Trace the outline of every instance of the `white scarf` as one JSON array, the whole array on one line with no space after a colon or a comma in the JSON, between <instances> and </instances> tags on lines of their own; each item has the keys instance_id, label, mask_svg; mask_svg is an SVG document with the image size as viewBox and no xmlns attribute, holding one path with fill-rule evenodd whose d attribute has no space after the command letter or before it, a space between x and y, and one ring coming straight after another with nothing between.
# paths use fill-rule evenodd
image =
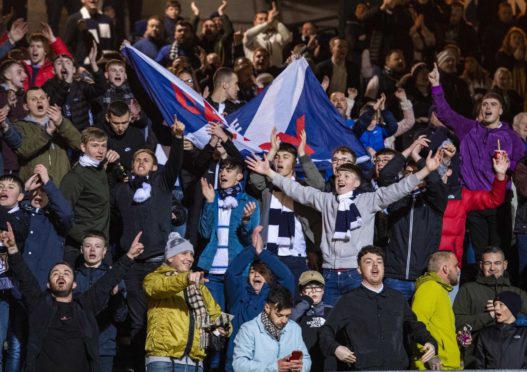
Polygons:
<instances>
[{"instance_id":1,"label":"white scarf","mask_svg":"<svg viewBox=\"0 0 527 372\"><path fill-rule=\"evenodd\" d=\"M142 203L149 199L151 197L151 193L152 187L149 183L145 182L143 182L141 188L136 189L136 190L133 197L134 202L138 203Z\"/></svg>"},{"instance_id":2,"label":"white scarf","mask_svg":"<svg viewBox=\"0 0 527 372\"><path fill-rule=\"evenodd\" d=\"M84 167L97 167L100 165L101 161L92 159L92 158L85 154L84 154L80 156L79 160L79 164Z\"/></svg>"}]
</instances>

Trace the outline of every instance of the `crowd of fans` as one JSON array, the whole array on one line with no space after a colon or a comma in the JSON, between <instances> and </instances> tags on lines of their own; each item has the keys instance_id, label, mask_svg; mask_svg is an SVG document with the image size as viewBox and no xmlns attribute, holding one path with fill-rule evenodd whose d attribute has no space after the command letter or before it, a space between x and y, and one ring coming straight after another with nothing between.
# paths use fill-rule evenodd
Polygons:
<instances>
[{"instance_id":1,"label":"crowd of fans","mask_svg":"<svg viewBox=\"0 0 527 372\"><path fill-rule=\"evenodd\" d=\"M344 2L341 28L320 30L313 21L290 27L281 22L276 3L255 13L252 28L236 31L228 15L228 0L222 0L213 14L202 15L197 1L185 10L177 0L167 0L164 13L141 19L142 1L46 0L48 21L38 30L29 30L23 1L4 1L0 47L0 370L13 371L280 371L527 368L527 275L527 24L524 1L378 0ZM181 121L166 123L119 51L127 42L165 67L202 96L223 116L233 113L257 95L295 59L306 58L350 134L357 137L369 156L361 159L344 143L332 150L331 169L322 173L308 155L307 144L314 133L297 132L297 146L284 142L273 129L267 154L242 157L228 128L209 122L210 143L200 149L191 142ZM65 24L59 22L64 7L70 15Z\"/></svg>"}]
</instances>

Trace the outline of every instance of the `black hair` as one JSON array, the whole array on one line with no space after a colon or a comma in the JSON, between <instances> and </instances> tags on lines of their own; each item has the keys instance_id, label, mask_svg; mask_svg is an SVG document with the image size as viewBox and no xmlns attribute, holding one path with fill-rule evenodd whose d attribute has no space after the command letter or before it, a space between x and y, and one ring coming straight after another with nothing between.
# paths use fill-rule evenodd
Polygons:
<instances>
[{"instance_id":1,"label":"black hair","mask_svg":"<svg viewBox=\"0 0 527 372\"><path fill-rule=\"evenodd\" d=\"M112 101L109 105L107 109L107 116L112 115L118 117L120 117L128 113L130 113L130 109L128 105L123 101L119 100L115 100L117 101Z\"/></svg>"},{"instance_id":2,"label":"black hair","mask_svg":"<svg viewBox=\"0 0 527 372\"><path fill-rule=\"evenodd\" d=\"M75 280L75 269L73 265L69 262L65 261L60 261L53 264L53 265L48 272L48 282L53 269L58 265L64 265L66 266L72 271L73 275L73 280Z\"/></svg>"},{"instance_id":3,"label":"black hair","mask_svg":"<svg viewBox=\"0 0 527 372\"><path fill-rule=\"evenodd\" d=\"M293 145L285 142L281 142L277 151L278 152L287 152L291 154L296 158L298 157L298 153L297 148Z\"/></svg>"},{"instance_id":4,"label":"black hair","mask_svg":"<svg viewBox=\"0 0 527 372\"><path fill-rule=\"evenodd\" d=\"M383 155L386 155L395 156L397 153L398 152L390 148L384 148L376 152L375 157Z\"/></svg>"},{"instance_id":5,"label":"black hair","mask_svg":"<svg viewBox=\"0 0 527 372\"><path fill-rule=\"evenodd\" d=\"M487 246L482 252L480 257L479 258L480 261L482 261L483 257L483 255L488 254L500 254L502 255L504 259L506 259L504 251L499 247L497 246Z\"/></svg>"},{"instance_id":6,"label":"black hair","mask_svg":"<svg viewBox=\"0 0 527 372\"><path fill-rule=\"evenodd\" d=\"M290 309L294 306L293 302L293 298L289 290L282 286L276 286L271 288L266 299L266 303L270 305L274 305L277 311L281 311L285 309Z\"/></svg>"},{"instance_id":7,"label":"black hair","mask_svg":"<svg viewBox=\"0 0 527 372\"><path fill-rule=\"evenodd\" d=\"M244 168L244 164L242 160L238 158L234 157L229 157L227 158L222 160L220 164L220 170L225 168L228 169L236 169L241 173L243 173Z\"/></svg>"},{"instance_id":8,"label":"black hair","mask_svg":"<svg viewBox=\"0 0 527 372\"><path fill-rule=\"evenodd\" d=\"M362 257L369 253L374 254L380 256L385 262L385 254L383 249L379 247L371 245L367 245L362 248L359 252L357 257L357 261L360 265L361 259Z\"/></svg>"},{"instance_id":9,"label":"black hair","mask_svg":"<svg viewBox=\"0 0 527 372\"><path fill-rule=\"evenodd\" d=\"M20 62L14 59L7 59L0 63L0 82L5 82L6 80L4 75L5 73L11 66L16 65L22 66Z\"/></svg>"},{"instance_id":10,"label":"black hair","mask_svg":"<svg viewBox=\"0 0 527 372\"><path fill-rule=\"evenodd\" d=\"M17 176L15 175L5 174L0 176L0 182L3 181L11 181L17 184L20 193L24 193L25 189L24 182Z\"/></svg>"}]
</instances>

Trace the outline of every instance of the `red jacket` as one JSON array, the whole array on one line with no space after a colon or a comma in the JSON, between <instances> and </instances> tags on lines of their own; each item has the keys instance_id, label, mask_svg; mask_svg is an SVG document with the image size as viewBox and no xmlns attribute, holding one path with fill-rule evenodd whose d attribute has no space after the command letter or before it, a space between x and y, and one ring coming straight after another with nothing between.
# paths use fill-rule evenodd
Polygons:
<instances>
[{"instance_id":1,"label":"red jacket","mask_svg":"<svg viewBox=\"0 0 527 372\"><path fill-rule=\"evenodd\" d=\"M46 81L54 77L54 73L53 62L47 57L43 64L39 69L34 81L33 86L41 87ZM55 42L50 44L51 51L57 56L62 54L67 55L71 58L73 58L67 47L63 41L58 36ZM33 78L34 71L30 61L27 60L23 62L28 76L24 83L24 89L27 91Z\"/></svg>"},{"instance_id":2,"label":"red jacket","mask_svg":"<svg viewBox=\"0 0 527 372\"><path fill-rule=\"evenodd\" d=\"M461 199L457 200L449 200L443 218L442 235L439 247L440 250L446 250L454 252L461 266L463 254L463 247L467 214L472 211L490 209L497 207L504 202L507 183L507 179L500 181L495 178L490 191L472 191L465 188L462 189Z\"/></svg>"}]
</instances>

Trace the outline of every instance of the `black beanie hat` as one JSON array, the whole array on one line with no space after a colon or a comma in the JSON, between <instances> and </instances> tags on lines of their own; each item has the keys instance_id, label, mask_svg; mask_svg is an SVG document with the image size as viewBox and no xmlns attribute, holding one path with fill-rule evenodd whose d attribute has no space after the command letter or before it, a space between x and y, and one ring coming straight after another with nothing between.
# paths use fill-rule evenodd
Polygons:
<instances>
[{"instance_id":1,"label":"black beanie hat","mask_svg":"<svg viewBox=\"0 0 527 372\"><path fill-rule=\"evenodd\" d=\"M511 291L505 291L496 295L494 301L499 301L506 305L512 314L516 318L522 307L522 302L521 298L518 294Z\"/></svg>"}]
</instances>

